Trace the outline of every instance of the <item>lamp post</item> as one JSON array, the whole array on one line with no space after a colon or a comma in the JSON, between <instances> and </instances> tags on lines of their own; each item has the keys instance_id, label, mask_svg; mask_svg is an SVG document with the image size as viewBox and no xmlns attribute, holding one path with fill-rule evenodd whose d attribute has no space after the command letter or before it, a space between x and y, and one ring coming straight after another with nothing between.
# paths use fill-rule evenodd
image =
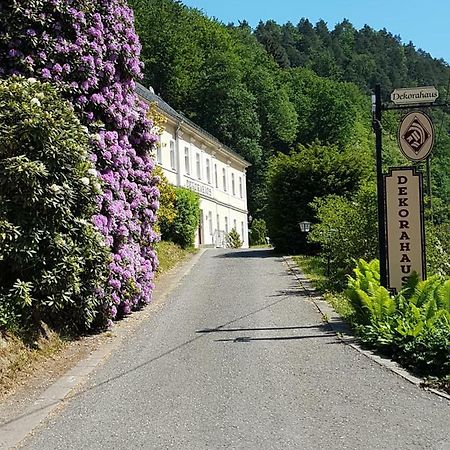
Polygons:
<instances>
[{"instance_id":1,"label":"lamp post","mask_svg":"<svg viewBox=\"0 0 450 450\"><path fill-rule=\"evenodd\" d=\"M307 221L303 221L298 224L300 228L301 232L306 234L310 231L311 223L312 222ZM304 246L305 251L306 249L306 244L307 240L305 235L304 243L302 243Z\"/></svg>"},{"instance_id":2,"label":"lamp post","mask_svg":"<svg viewBox=\"0 0 450 450\"><path fill-rule=\"evenodd\" d=\"M330 277L331 269L331 242L332 236L339 230L331 228L330 228L327 233L327 275L328 279Z\"/></svg>"},{"instance_id":3,"label":"lamp post","mask_svg":"<svg viewBox=\"0 0 450 450\"><path fill-rule=\"evenodd\" d=\"M299 223L299 226L301 231L306 233L310 231L311 224L312 223L307 221L303 221Z\"/></svg>"}]
</instances>

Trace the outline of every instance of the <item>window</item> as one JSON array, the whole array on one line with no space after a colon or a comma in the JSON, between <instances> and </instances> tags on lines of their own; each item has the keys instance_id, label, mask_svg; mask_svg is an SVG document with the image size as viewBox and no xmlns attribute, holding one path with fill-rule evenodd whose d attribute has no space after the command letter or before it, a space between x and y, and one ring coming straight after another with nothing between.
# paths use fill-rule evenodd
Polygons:
<instances>
[{"instance_id":1,"label":"window","mask_svg":"<svg viewBox=\"0 0 450 450\"><path fill-rule=\"evenodd\" d=\"M215 187L217 188L219 187L218 182L218 177L217 164L214 164L214 173L215 183Z\"/></svg>"},{"instance_id":2,"label":"window","mask_svg":"<svg viewBox=\"0 0 450 450\"><path fill-rule=\"evenodd\" d=\"M186 174L190 175L190 160L189 147L185 147L184 154L185 152L185 170Z\"/></svg>"},{"instance_id":3,"label":"window","mask_svg":"<svg viewBox=\"0 0 450 450\"><path fill-rule=\"evenodd\" d=\"M222 169L223 181L223 189L226 193L227 190L226 177L226 169L224 168Z\"/></svg>"},{"instance_id":4,"label":"window","mask_svg":"<svg viewBox=\"0 0 450 450\"><path fill-rule=\"evenodd\" d=\"M225 232L228 233L228 217L225 216Z\"/></svg>"},{"instance_id":5,"label":"window","mask_svg":"<svg viewBox=\"0 0 450 450\"><path fill-rule=\"evenodd\" d=\"M170 160L171 168L174 170L176 170L176 166L175 151L175 143L172 139L170 142Z\"/></svg>"},{"instance_id":6,"label":"window","mask_svg":"<svg viewBox=\"0 0 450 450\"><path fill-rule=\"evenodd\" d=\"M211 182L210 164L210 160L208 159L206 159L206 173L207 183L210 184Z\"/></svg>"},{"instance_id":7,"label":"window","mask_svg":"<svg viewBox=\"0 0 450 450\"><path fill-rule=\"evenodd\" d=\"M237 232L237 222L235 218L233 224L234 225L233 227Z\"/></svg>"},{"instance_id":8,"label":"window","mask_svg":"<svg viewBox=\"0 0 450 450\"><path fill-rule=\"evenodd\" d=\"M220 229L220 221L219 214L216 215L217 227L218 232Z\"/></svg>"},{"instance_id":9,"label":"window","mask_svg":"<svg viewBox=\"0 0 450 450\"><path fill-rule=\"evenodd\" d=\"M161 145L158 145L157 148L156 156L156 160L157 164L161 165L162 163L162 154Z\"/></svg>"},{"instance_id":10,"label":"window","mask_svg":"<svg viewBox=\"0 0 450 450\"><path fill-rule=\"evenodd\" d=\"M213 235L213 228L212 217L212 213L211 210L208 214L209 231L209 234L212 235Z\"/></svg>"},{"instance_id":11,"label":"window","mask_svg":"<svg viewBox=\"0 0 450 450\"><path fill-rule=\"evenodd\" d=\"M235 195L235 177L234 173L231 174L232 190L232 194Z\"/></svg>"},{"instance_id":12,"label":"window","mask_svg":"<svg viewBox=\"0 0 450 450\"><path fill-rule=\"evenodd\" d=\"M241 240L244 240L244 222L241 221Z\"/></svg>"},{"instance_id":13,"label":"window","mask_svg":"<svg viewBox=\"0 0 450 450\"><path fill-rule=\"evenodd\" d=\"M196 153L196 174L198 179L201 179L201 169L200 158L200 154L198 153Z\"/></svg>"},{"instance_id":14,"label":"window","mask_svg":"<svg viewBox=\"0 0 450 450\"><path fill-rule=\"evenodd\" d=\"M240 198L243 198L243 192L242 177L239 177L239 190Z\"/></svg>"}]
</instances>

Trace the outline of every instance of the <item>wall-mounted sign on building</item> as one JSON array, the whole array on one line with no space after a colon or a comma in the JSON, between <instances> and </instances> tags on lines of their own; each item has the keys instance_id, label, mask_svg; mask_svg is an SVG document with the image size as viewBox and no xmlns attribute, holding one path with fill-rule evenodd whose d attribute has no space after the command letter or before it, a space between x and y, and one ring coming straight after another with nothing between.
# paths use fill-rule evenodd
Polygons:
<instances>
[{"instance_id":1,"label":"wall-mounted sign on building","mask_svg":"<svg viewBox=\"0 0 450 450\"><path fill-rule=\"evenodd\" d=\"M438 90L433 86L426 86L424 87L402 88L395 89L391 94L391 100L394 104L399 105L411 105L427 103L434 103L439 96Z\"/></svg>"},{"instance_id":2,"label":"wall-mounted sign on building","mask_svg":"<svg viewBox=\"0 0 450 450\"><path fill-rule=\"evenodd\" d=\"M415 272L419 275L419 279L425 279L425 245L422 195L422 174L416 172L415 168L407 167L397 169L391 168L389 174L384 176L385 186L386 218L387 258L388 287L397 292L401 289L407 280L408 276Z\"/></svg>"},{"instance_id":3,"label":"wall-mounted sign on building","mask_svg":"<svg viewBox=\"0 0 450 450\"><path fill-rule=\"evenodd\" d=\"M407 114L402 120L398 129L398 143L402 152L405 156L407 158L413 161L418 161L423 160L428 157L433 147L434 141L434 129L431 119L424 113L418 111L414 111Z\"/></svg>"},{"instance_id":4,"label":"wall-mounted sign on building","mask_svg":"<svg viewBox=\"0 0 450 450\"><path fill-rule=\"evenodd\" d=\"M206 196L212 198L214 197L213 193L213 189L209 186L199 182L197 182L187 179L186 182L186 188L187 188L193 191Z\"/></svg>"}]
</instances>

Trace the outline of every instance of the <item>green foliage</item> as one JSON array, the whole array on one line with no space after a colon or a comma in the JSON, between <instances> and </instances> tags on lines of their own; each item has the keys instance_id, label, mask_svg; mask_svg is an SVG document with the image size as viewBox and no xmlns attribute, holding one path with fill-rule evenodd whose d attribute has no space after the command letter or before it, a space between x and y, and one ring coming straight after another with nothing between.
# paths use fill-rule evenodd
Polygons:
<instances>
[{"instance_id":1,"label":"green foliage","mask_svg":"<svg viewBox=\"0 0 450 450\"><path fill-rule=\"evenodd\" d=\"M427 272L431 274L437 274L443 276L450 276L450 226L446 224L433 225L428 223L426 227L426 252Z\"/></svg>"},{"instance_id":2,"label":"green foliage","mask_svg":"<svg viewBox=\"0 0 450 450\"><path fill-rule=\"evenodd\" d=\"M250 245L266 245L267 229L266 222L262 219L256 219L252 220L250 231Z\"/></svg>"},{"instance_id":3,"label":"green foliage","mask_svg":"<svg viewBox=\"0 0 450 450\"><path fill-rule=\"evenodd\" d=\"M357 322L363 325L378 324L384 321L392 315L396 309L395 303L386 288L380 286L379 265L379 260L374 260L368 263L361 259L357 262L357 267L354 271L357 278L349 278L349 284L346 293L355 309L356 313L355 317Z\"/></svg>"},{"instance_id":4,"label":"green foliage","mask_svg":"<svg viewBox=\"0 0 450 450\"><path fill-rule=\"evenodd\" d=\"M450 279L445 280L438 276L431 277L425 281L419 281L417 275L411 276L407 284L397 296L390 295L387 290L379 285L379 262L375 260L369 263L359 259L355 273L355 278L350 277L346 293L355 310L354 320L358 334L364 342L388 352L407 366L421 373L440 375L450 375L449 347L450 343Z\"/></svg>"},{"instance_id":5,"label":"green foliage","mask_svg":"<svg viewBox=\"0 0 450 450\"><path fill-rule=\"evenodd\" d=\"M89 159L88 135L76 117L70 104L62 100L52 86L17 77L13 77L0 83L0 327L22 328L39 324L42 319L52 325L80 331L90 328L95 320L102 321L108 297L101 299L94 291L103 289L106 281L109 256L102 237L89 221L96 211L96 199L101 193L96 173Z\"/></svg>"},{"instance_id":6,"label":"green foliage","mask_svg":"<svg viewBox=\"0 0 450 450\"><path fill-rule=\"evenodd\" d=\"M163 239L168 240L180 245L184 249L194 245L195 235L199 225L200 212L199 199L198 195L190 190L183 188L175 188L176 194L175 205L176 215L173 221L169 223L165 222L160 222L161 231Z\"/></svg>"},{"instance_id":7,"label":"green foliage","mask_svg":"<svg viewBox=\"0 0 450 450\"><path fill-rule=\"evenodd\" d=\"M288 96L293 105L298 116L297 136L295 141L304 145L309 144L317 140L324 144L343 146L351 143L356 146L363 144L367 145L368 126L370 119L367 114L371 110L367 100L355 86L349 83L342 83L317 76L313 71L300 68L284 70L281 75ZM361 133L358 127L361 122L365 123L365 131Z\"/></svg>"},{"instance_id":8,"label":"green foliage","mask_svg":"<svg viewBox=\"0 0 450 450\"><path fill-rule=\"evenodd\" d=\"M170 104L248 160L252 164L248 172L248 206L253 216L265 216L270 187L267 171L270 159L278 152L287 154L300 145L309 146L318 142L325 147L351 148L355 163L373 172L373 133L371 127L370 91L376 82L381 82L386 99L394 87L433 84L439 88L441 97L445 98L449 73L448 65L415 48L412 44L403 45L398 37L385 30L375 31L367 26L357 31L347 19L329 30L324 20L314 24L304 18L296 25L289 23L280 25L273 21L260 22L254 32L246 22L227 26L208 18L199 10L186 7L180 2L172 0L129 0L135 12L137 30L143 46L142 55L145 65L145 84L150 85ZM433 152L432 176L435 222L448 223L450 187L448 167L450 163L450 138L442 132ZM384 138L384 158L386 165L393 166L404 164L395 139L399 113L386 113L383 118ZM432 112L435 123L443 123L443 131L450 128L450 115ZM266 218L271 228L279 228L279 224L270 224L271 212ZM320 186L316 186L318 198L322 196ZM286 233L292 233L291 227L287 225ZM298 206L291 202L294 211Z\"/></svg>"},{"instance_id":9,"label":"green foliage","mask_svg":"<svg viewBox=\"0 0 450 450\"><path fill-rule=\"evenodd\" d=\"M280 67L305 67L313 69L319 75L345 81L353 82L366 91L371 90L377 81L383 83L385 95L388 95L395 87L411 85L430 85L442 86L447 84L449 71L444 61L435 59L422 50L415 50L413 43L402 44L400 37L393 35L386 30L375 31L367 25L357 31L347 19L335 25L334 30L329 30L325 22L319 20L314 27L307 19L301 19L296 27L290 23L280 25L271 20L265 23L260 22L255 31L255 36L278 63Z\"/></svg>"},{"instance_id":10,"label":"green foliage","mask_svg":"<svg viewBox=\"0 0 450 450\"><path fill-rule=\"evenodd\" d=\"M160 179L158 186L160 193L159 199L160 203L158 211L158 219L157 226L161 232L161 230L167 230L174 221L177 215L176 202L176 188L168 181L160 167L155 167L153 174ZM164 235L161 236L164 240Z\"/></svg>"},{"instance_id":11,"label":"green foliage","mask_svg":"<svg viewBox=\"0 0 450 450\"><path fill-rule=\"evenodd\" d=\"M298 223L305 220L316 222L315 212L311 205L312 201L317 198L322 198L331 194L345 195L355 191L362 179L367 178L367 166L361 164L350 149L342 149L332 146L323 146L316 143L308 147L301 147L289 155L279 154L271 160L269 170L268 204L266 214L270 238L277 250L284 251L298 252L306 248L306 236L300 232Z\"/></svg>"},{"instance_id":12,"label":"green foliage","mask_svg":"<svg viewBox=\"0 0 450 450\"><path fill-rule=\"evenodd\" d=\"M339 284L345 282L345 275L350 274L356 260L362 258L368 260L376 257L378 244L377 223L377 208L376 187L374 183L370 182L363 184L353 196L349 199L345 197L334 195L316 199L311 203L316 215L317 222L313 227L307 238L310 242L319 244L322 254L330 258L331 264L330 278L334 283Z\"/></svg>"},{"instance_id":13,"label":"green foliage","mask_svg":"<svg viewBox=\"0 0 450 450\"><path fill-rule=\"evenodd\" d=\"M239 234L235 228L232 228L231 230L226 236L227 245L231 248L238 248L242 247L243 242L241 239Z\"/></svg>"}]
</instances>

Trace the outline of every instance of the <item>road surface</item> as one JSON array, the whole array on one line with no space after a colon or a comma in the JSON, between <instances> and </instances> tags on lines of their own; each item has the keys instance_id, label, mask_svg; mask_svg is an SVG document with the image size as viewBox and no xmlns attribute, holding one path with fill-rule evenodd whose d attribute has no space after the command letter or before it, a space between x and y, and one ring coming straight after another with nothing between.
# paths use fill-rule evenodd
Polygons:
<instances>
[{"instance_id":1,"label":"road surface","mask_svg":"<svg viewBox=\"0 0 450 450\"><path fill-rule=\"evenodd\" d=\"M23 442L23 448L33 449L250 449L450 449L450 402L418 388L338 340L322 321L321 315L289 272L283 261L270 250L219 250L208 249L186 277L182 280L150 318L141 324L105 363L99 366L74 396Z\"/></svg>"}]
</instances>

